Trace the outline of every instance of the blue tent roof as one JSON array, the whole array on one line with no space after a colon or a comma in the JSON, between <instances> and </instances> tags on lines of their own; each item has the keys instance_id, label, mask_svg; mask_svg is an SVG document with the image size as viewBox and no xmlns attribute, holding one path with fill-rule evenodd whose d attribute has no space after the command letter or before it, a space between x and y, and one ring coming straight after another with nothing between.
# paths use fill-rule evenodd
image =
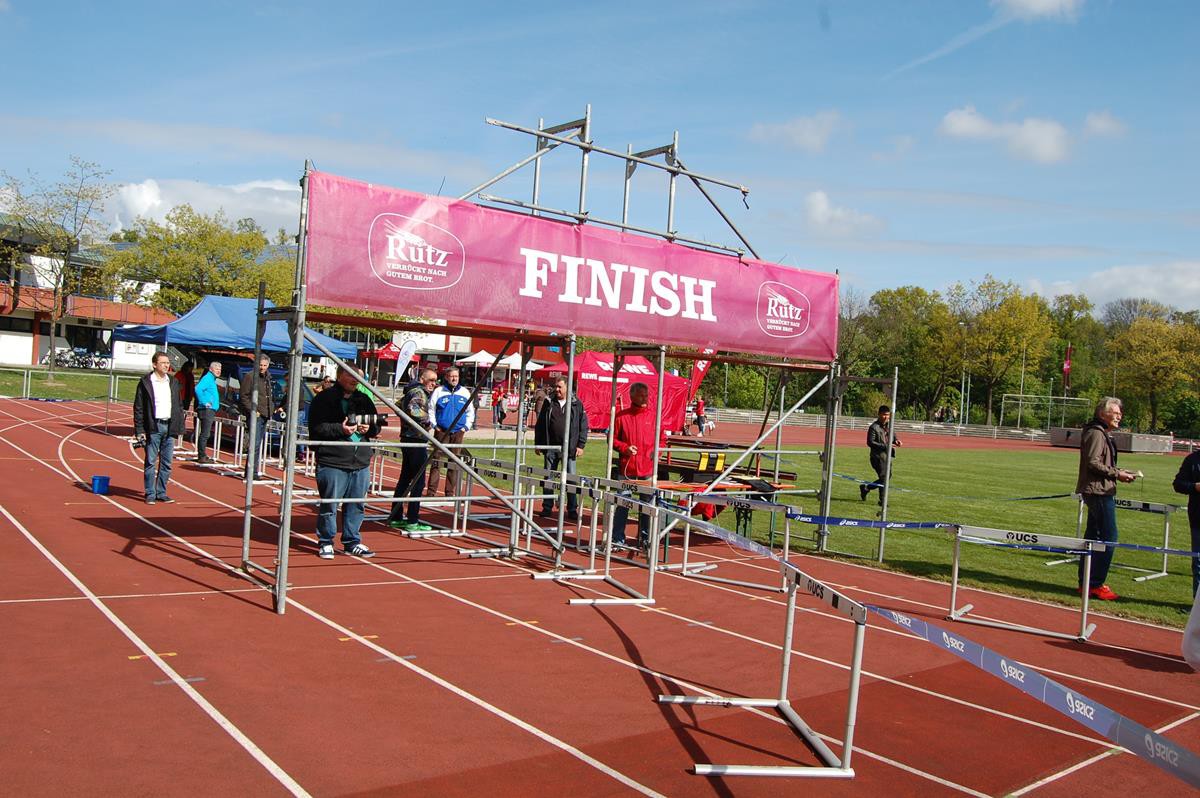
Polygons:
<instances>
[{"instance_id":1,"label":"blue tent roof","mask_svg":"<svg viewBox=\"0 0 1200 798\"><path fill-rule=\"evenodd\" d=\"M115 328L114 340L170 345L200 346L227 349L253 350L255 346L257 299L224 297L208 295L204 297L195 307L174 321L161 325L133 325ZM288 351L290 347L286 321L277 320L268 322L262 345L265 351ZM310 331L326 347L337 356L346 359L355 358L358 349L353 345ZM320 351L306 340L303 353L310 355L321 355ZM267 307L275 304L267 300Z\"/></svg>"}]
</instances>

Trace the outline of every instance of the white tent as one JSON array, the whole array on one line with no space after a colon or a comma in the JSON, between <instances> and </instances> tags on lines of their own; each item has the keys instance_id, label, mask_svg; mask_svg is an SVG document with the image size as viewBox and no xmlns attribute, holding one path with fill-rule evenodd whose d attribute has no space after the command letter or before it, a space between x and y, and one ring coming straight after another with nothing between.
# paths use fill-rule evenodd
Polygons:
<instances>
[{"instance_id":1,"label":"white tent","mask_svg":"<svg viewBox=\"0 0 1200 798\"><path fill-rule=\"evenodd\" d=\"M463 358L456 361L457 364L477 365L486 366L491 365L496 358L496 356L485 349Z\"/></svg>"},{"instance_id":2,"label":"white tent","mask_svg":"<svg viewBox=\"0 0 1200 798\"><path fill-rule=\"evenodd\" d=\"M489 366L496 360L496 356L485 350L480 351L455 362L460 365L472 365L485 368ZM507 368L514 371L519 371L521 367L521 359L520 354L515 352L495 363L497 368ZM530 371L540 368L543 364L530 360L528 367Z\"/></svg>"}]
</instances>

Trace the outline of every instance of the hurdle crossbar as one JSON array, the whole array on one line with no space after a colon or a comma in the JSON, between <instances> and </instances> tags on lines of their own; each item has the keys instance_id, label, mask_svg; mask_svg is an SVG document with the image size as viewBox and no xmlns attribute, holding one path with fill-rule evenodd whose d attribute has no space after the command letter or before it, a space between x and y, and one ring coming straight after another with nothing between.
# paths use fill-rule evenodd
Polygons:
<instances>
[{"instance_id":1,"label":"hurdle crossbar","mask_svg":"<svg viewBox=\"0 0 1200 798\"><path fill-rule=\"evenodd\" d=\"M866 607L807 574L789 562L779 562L780 570L788 597L781 656L781 671L779 695L772 698L740 698L711 696L659 695L658 702L663 704L774 708L783 719L808 745L824 765L803 766L732 765L697 763L692 767L695 774L718 777L727 776L751 776L853 778L855 774L851 763L867 612ZM796 595L801 590L855 623L854 644L850 669L845 728L840 757L833 752L792 706L788 697L790 668L796 611Z\"/></svg>"},{"instance_id":2,"label":"hurdle crossbar","mask_svg":"<svg viewBox=\"0 0 1200 798\"><path fill-rule=\"evenodd\" d=\"M957 595L959 580L961 545L963 541L1004 548L1014 548L1061 552L1075 552L1084 557L1083 585L1089 584L1092 562L1090 554L1108 549L1104 543L1071 537L969 526L958 526L955 531L950 601L948 620L1049 636L1064 639L1086 641L1095 630L1095 623L1088 623L1089 594L1086 590L1082 591L1080 622L1078 633L1072 634L1027 625L1010 623L988 619L967 617L974 605L957 606Z\"/></svg>"},{"instance_id":3,"label":"hurdle crossbar","mask_svg":"<svg viewBox=\"0 0 1200 798\"><path fill-rule=\"evenodd\" d=\"M1170 541L1171 521L1173 514L1181 508L1171 504L1140 501L1116 498L1114 502L1117 509L1163 515L1163 549L1161 566L1159 570L1117 563L1113 563L1111 567L1134 571L1143 574L1133 578L1137 583L1168 576L1168 555L1166 550L1170 549ZM1083 533L1085 506L1082 496L1077 495L1079 502L1077 521L1076 537L1082 537ZM1074 556L1048 561L1044 564L1049 567L1076 561Z\"/></svg>"}]
</instances>

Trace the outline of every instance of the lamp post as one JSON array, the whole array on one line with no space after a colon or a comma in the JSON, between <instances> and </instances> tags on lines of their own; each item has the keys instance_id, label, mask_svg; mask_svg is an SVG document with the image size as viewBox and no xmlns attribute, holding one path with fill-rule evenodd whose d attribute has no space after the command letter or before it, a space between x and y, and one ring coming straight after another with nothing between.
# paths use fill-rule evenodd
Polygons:
<instances>
[{"instance_id":1,"label":"lamp post","mask_svg":"<svg viewBox=\"0 0 1200 798\"><path fill-rule=\"evenodd\" d=\"M962 347L962 356L960 368L960 399L958 413L958 422L960 426L965 422L966 392L966 378L965 365L966 359L965 322L959 320L958 325L960 333L960 339Z\"/></svg>"}]
</instances>

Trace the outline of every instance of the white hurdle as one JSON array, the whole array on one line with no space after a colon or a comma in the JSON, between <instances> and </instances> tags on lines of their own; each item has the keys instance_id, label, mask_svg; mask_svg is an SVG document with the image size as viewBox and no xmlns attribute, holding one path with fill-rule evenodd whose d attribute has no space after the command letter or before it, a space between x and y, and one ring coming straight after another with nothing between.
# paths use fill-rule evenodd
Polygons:
<instances>
[{"instance_id":1,"label":"white hurdle","mask_svg":"<svg viewBox=\"0 0 1200 798\"><path fill-rule=\"evenodd\" d=\"M851 763L867 612L863 605L804 573L790 562L779 562L788 597L782 651L779 696L772 698L742 698L699 696L661 695L657 698L659 703L666 704L773 708L811 748L825 765L815 766L790 766L695 764L693 770L694 774L712 776L757 776L851 778L855 775ZM849 679L846 719L841 756L837 756L793 708L788 697L788 691L796 606L796 593L800 588L855 624L854 643Z\"/></svg>"},{"instance_id":2,"label":"white hurdle","mask_svg":"<svg viewBox=\"0 0 1200 798\"><path fill-rule=\"evenodd\" d=\"M1137 566L1126 565L1114 562L1111 567L1141 572L1141 576L1133 577L1134 581L1141 582L1168 576L1168 555L1165 550L1170 549L1171 518L1181 507L1176 505L1116 498L1114 502L1117 509L1163 515L1163 525L1162 562L1159 571ZM1085 506L1082 496L1078 496L1079 502L1076 536L1082 537L1084 528ZM1074 556L1048 561L1044 565L1051 566L1074 562Z\"/></svg>"},{"instance_id":3,"label":"white hurdle","mask_svg":"<svg viewBox=\"0 0 1200 798\"><path fill-rule=\"evenodd\" d=\"M1079 631L1075 634L1067 633L1025 625L985 619L968 617L968 613L974 608L972 604L957 607L961 545L963 541L1008 548L1035 547L1064 552L1075 552L1084 557L1083 585L1089 583L1092 564L1090 553L1107 550L1107 546L1101 542L1071 537L967 526L959 526L955 533L949 613L946 620L963 622L1072 640L1086 641L1095 629L1095 623L1088 624L1089 592L1083 590Z\"/></svg>"}]
</instances>

